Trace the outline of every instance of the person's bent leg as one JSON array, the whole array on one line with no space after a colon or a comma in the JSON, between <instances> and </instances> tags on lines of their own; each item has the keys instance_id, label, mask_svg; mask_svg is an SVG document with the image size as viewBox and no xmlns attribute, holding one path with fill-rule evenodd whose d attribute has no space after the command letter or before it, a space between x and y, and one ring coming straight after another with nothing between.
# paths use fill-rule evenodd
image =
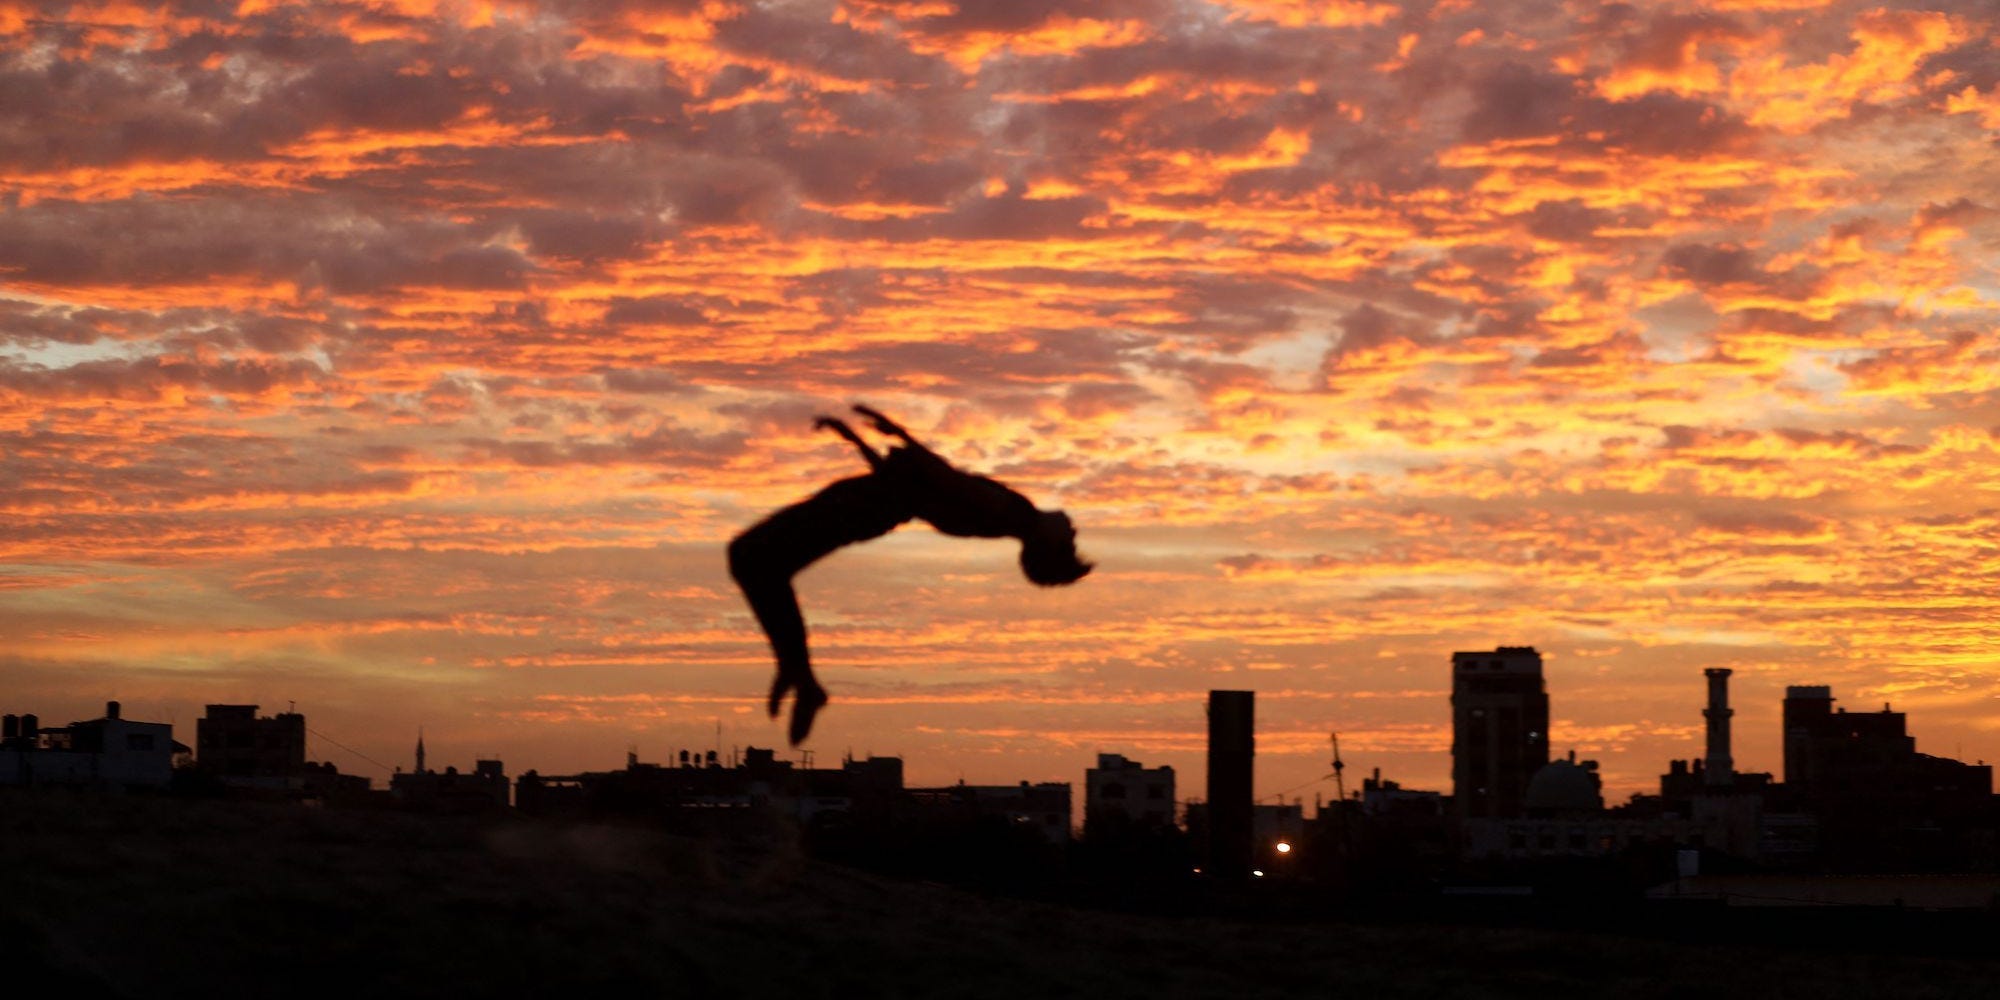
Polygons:
<instances>
[{"instance_id":1,"label":"person's bent leg","mask_svg":"<svg viewBox=\"0 0 2000 1000\"><path fill-rule=\"evenodd\" d=\"M729 547L730 571L764 632L775 656L777 670L768 705L769 714L775 717L784 694L797 683L800 668L810 671L805 624L788 576L767 563L754 529L732 541Z\"/></svg>"},{"instance_id":2,"label":"person's bent leg","mask_svg":"<svg viewBox=\"0 0 2000 1000\"><path fill-rule=\"evenodd\" d=\"M796 745L806 738L819 711L829 700L824 688L818 683L811 666L805 624L789 581L781 584L745 588L745 594L772 645L777 661L777 672L768 698L767 709L771 716L776 717L786 693L795 692L789 732L790 742Z\"/></svg>"},{"instance_id":3,"label":"person's bent leg","mask_svg":"<svg viewBox=\"0 0 2000 1000\"><path fill-rule=\"evenodd\" d=\"M780 570L773 571L759 556L757 540L748 533L730 544L730 570L766 635L775 656L777 669L767 702L767 712L775 718L787 693L797 690L790 730L791 741L796 744L805 738L817 713L829 700L811 669L806 626L789 578Z\"/></svg>"},{"instance_id":4,"label":"person's bent leg","mask_svg":"<svg viewBox=\"0 0 2000 1000\"><path fill-rule=\"evenodd\" d=\"M816 715L829 699L814 675L809 656L806 626L792 584L793 575L838 548L885 534L910 517L906 502L878 476L870 475L839 480L806 500L777 511L736 537L727 547L730 572L747 599L776 656L777 670L766 707L775 718L787 693L796 693L789 734L794 745L802 741L810 731Z\"/></svg>"}]
</instances>

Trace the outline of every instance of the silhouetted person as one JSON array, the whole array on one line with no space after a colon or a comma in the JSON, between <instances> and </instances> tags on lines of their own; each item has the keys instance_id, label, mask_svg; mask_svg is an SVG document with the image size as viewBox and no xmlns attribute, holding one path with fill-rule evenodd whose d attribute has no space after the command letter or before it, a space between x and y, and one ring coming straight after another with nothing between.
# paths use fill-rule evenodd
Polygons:
<instances>
[{"instance_id":1,"label":"silhouetted person","mask_svg":"<svg viewBox=\"0 0 2000 1000\"><path fill-rule=\"evenodd\" d=\"M1021 540L1020 565L1027 579L1041 586L1069 585L1093 568L1076 555L1074 528L1066 513L1040 510L1024 497L994 480L960 471L918 442L902 427L872 408L856 405L854 411L869 419L878 431L901 441L880 455L839 418L820 416L814 427L832 430L857 448L872 470L866 475L839 480L804 501L779 510L733 539L728 549L731 574L745 594L776 655L777 671L768 699L768 712L775 718L787 693L796 691L789 733L793 745L807 737L817 712L829 699L811 670L805 624L791 583L795 574L842 546L880 537L912 518L923 520L944 534L965 537L1011 537Z\"/></svg>"}]
</instances>

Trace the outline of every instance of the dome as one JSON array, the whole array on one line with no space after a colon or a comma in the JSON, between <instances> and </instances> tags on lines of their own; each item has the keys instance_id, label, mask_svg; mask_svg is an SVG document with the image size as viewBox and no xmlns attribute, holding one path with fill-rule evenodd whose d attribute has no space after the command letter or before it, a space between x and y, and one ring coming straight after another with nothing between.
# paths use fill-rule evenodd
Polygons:
<instances>
[{"instance_id":1,"label":"dome","mask_svg":"<svg viewBox=\"0 0 2000 1000\"><path fill-rule=\"evenodd\" d=\"M1524 797L1524 807L1532 815L1543 815L1601 811L1603 807L1600 781L1593 766L1583 766L1569 760L1555 760L1546 765L1531 778Z\"/></svg>"}]
</instances>

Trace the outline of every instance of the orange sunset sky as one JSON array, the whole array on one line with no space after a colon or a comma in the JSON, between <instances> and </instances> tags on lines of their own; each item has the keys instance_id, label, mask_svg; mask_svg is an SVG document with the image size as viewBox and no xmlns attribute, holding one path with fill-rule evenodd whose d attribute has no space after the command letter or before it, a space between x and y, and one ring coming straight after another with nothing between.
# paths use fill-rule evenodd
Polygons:
<instances>
[{"instance_id":1,"label":"orange sunset sky","mask_svg":"<svg viewBox=\"0 0 2000 1000\"><path fill-rule=\"evenodd\" d=\"M1351 780L1374 766L1412 786L1449 789L1449 653L1530 644L1546 654L1554 750L1600 760L1614 801L1701 748L1702 667L1733 667L1738 769L1779 770L1777 710L1786 684L1830 684L1849 709L1906 709L1922 752L2000 759L2000 22L1991 2L1861 4L1814 0L1522 4L1273 0L690 0L0 3L0 689L6 709L61 724L121 699L129 717L174 721L185 743L205 702L297 704L313 729L377 761L408 767L419 724L436 766L498 753L512 772L602 769L695 747L785 744L762 710L770 655L723 567L731 534L860 464L810 418L864 400L901 418L945 456L1072 513L1097 573L1070 589L1026 585L1009 543L946 539L919 525L817 565L799 583L831 703L809 743L824 767L844 752L904 755L911 783L1078 781L1099 750L1181 769L1183 796L1200 797L1207 689L1258 691L1260 795L1312 782L1338 729ZM309 755L381 780L384 772L316 735Z\"/></svg>"}]
</instances>

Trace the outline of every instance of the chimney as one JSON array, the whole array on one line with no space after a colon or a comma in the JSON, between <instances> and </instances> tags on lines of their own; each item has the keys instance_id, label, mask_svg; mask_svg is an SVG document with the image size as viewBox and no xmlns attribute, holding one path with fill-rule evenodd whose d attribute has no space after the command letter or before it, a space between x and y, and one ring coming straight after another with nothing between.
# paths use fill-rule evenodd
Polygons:
<instances>
[{"instance_id":1,"label":"chimney","mask_svg":"<svg viewBox=\"0 0 2000 1000\"><path fill-rule=\"evenodd\" d=\"M106 702L105 715L105 719L110 720L118 720L120 717L120 711L121 707L118 701L112 700Z\"/></svg>"},{"instance_id":2,"label":"chimney","mask_svg":"<svg viewBox=\"0 0 2000 1000\"><path fill-rule=\"evenodd\" d=\"M1708 706L1703 713L1706 723L1706 758L1705 783L1710 786L1734 786L1733 760L1731 754L1730 720L1734 711L1728 707L1728 679L1733 672L1726 668L1709 668L1704 671L1708 684Z\"/></svg>"}]
</instances>

